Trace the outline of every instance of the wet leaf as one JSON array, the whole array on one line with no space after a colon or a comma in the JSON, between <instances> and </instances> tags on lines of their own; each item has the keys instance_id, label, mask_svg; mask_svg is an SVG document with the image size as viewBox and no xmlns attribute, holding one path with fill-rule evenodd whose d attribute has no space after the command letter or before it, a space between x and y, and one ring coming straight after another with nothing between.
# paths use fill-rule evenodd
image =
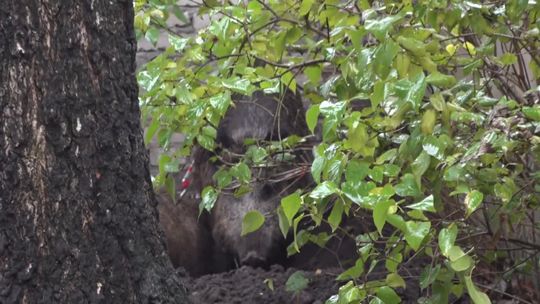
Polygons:
<instances>
[{"instance_id":1,"label":"wet leaf","mask_svg":"<svg viewBox=\"0 0 540 304\"><path fill-rule=\"evenodd\" d=\"M256 231L263 225L265 221L265 217L258 211L254 210L255 211L250 211L245 214L242 223L242 227L241 236L243 236Z\"/></svg>"}]
</instances>

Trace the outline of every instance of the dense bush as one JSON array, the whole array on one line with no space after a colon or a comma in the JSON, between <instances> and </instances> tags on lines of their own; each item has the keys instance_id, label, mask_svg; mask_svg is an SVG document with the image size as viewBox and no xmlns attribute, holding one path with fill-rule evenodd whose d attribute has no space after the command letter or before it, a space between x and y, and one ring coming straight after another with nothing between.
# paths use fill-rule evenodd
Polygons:
<instances>
[{"instance_id":1,"label":"dense bush","mask_svg":"<svg viewBox=\"0 0 540 304\"><path fill-rule=\"evenodd\" d=\"M322 141L313 148L315 158L310 167L316 186L283 198L281 206L282 229L294 231L296 238L289 251L298 250L307 241L320 239L296 228L301 218L311 217L314 224L329 223L334 230L339 227L343 214L354 216L350 209L360 207L371 214L376 231L357 236L358 262L338 277L344 284L339 293L326 303L398 303L399 298L393 289L405 286L407 281L417 280L423 289L422 303L443 303L467 293L475 303L489 303L491 299L505 297L534 299L534 289L540 290L539 160L540 126L539 86L540 72L540 3L524 0L496 1L466 1L458 0L410 1L270 0L228 1L204 0L197 12L211 17L210 25L189 38L168 31L169 47L138 74L144 118L151 117L145 140L157 139L161 146L167 148L171 134L178 132L186 135L183 148L161 155L158 183L164 183L165 172L177 170L179 158L186 156L195 141L207 149L213 150L217 124L230 105L232 93L249 95L256 90L281 94L287 86L310 103L306 119L312 132L321 123ZM217 173L215 186L204 189L202 207L210 209L218 192L236 179L246 185L250 177L249 166L263 162L282 145L293 149L302 139L286 138L284 143L255 144L239 163ZM172 12L182 21L185 16L172 0L137 0L135 22L139 36L155 42ZM402 278L410 259L429 258L420 277ZM366 277L376 263L384 264L387 272L386 280L365 281ZM260 221L245 220L245 226L258 226ZM386 246L373 246L382 240Z\"/></svg>"}]
</instances>

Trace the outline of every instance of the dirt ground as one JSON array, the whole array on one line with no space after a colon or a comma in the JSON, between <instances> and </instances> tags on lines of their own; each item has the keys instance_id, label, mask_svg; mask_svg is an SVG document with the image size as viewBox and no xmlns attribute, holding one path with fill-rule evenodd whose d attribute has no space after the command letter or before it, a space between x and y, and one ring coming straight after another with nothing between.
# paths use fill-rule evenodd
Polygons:
<instances>
[{"instance_id":1,"label":"dirt ground","mask_svg":"<svg viewBox=\"0 0 540 304\"><path fill-rule=\"evenodd\" d=\"M292 268L286 269L282 266L278 265L274 265L268 271L260 268L255 269L250 267L245 266L229 272L207 275L194 279L186 278L186 284L193 304L220 303L226 304L243 303L283 303L306 304L324 303L328 298L337 292L339 285L334 279L336 273L331 271L318 272L308 271L303 272L304 276L309 280L308 287L299 293L295 294L286 290L286 283L288 278L297 270ZM270 281L273 286L274 290L269 287Z\"/></svg>"},{"instance_id":2,"label":"dirt ground","mask_svg":"<svg viewBox=\"0 0 540 304\"><path fill-rule=\"evenodd\" d=\"M311 271L307 270L300 270L309 281L307 287L297 294L286 290L286 283L289 277L299 269L285 267L278 265L274 265L268 270L251 268L246 266L227 272L202 276L198 278L185 277L184 281L193 304L204 304L219 303L226 304L245 303L268 304L284 303L299 304L324 304L328 298L337 293L340 285L335 279L340 272L338 268ZM419 296L419 291L411 286L406 293L402 290L397 290L400 294L404 303L415 303ZM273 290L269 288L268 281L273 283Z\"/></svg>"}]
</instances>

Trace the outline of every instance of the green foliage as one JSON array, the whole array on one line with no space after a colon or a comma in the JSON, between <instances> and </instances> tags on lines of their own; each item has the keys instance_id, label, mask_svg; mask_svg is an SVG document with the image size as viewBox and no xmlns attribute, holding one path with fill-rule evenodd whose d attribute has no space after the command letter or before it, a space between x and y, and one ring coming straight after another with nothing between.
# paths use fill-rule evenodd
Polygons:
<instances>
[{"instance_id":1,"label":"green foliage","mask_svg":"<svg viewBox=\"0 0 540 304\"><path fill-rule=\"evenodd\" d=\"M400 303L396 290L406 285L401 276L412 259L423 257L431 260L417 279L423 290L422 303L443 303L467 293L474 303L490 303L489 297L474 284L472 272L478 262L497 263L538 280L538 245L530 242L540 227L532 215L539 210L540 174L536 173L540 157L539 58L540 40L540 3L532 1L423 1L251 0L235 3L205 0L198 14L218 16L194 36L181 36L168 31L170 46L146 66L138 75L144 119L151 118L145 141L156 139L167 152L160 160L160 173L169 170L177 159L187 155L195 142L212 151L219 121L232 103L231 94L249 95L256 90L282 94L286 86L310 102L305 121L313 133L319 123L323 141L313 148L314 158L310 170L317 185L283 198L278 212L282 233L292 232L295 238L288 253L297 252L308 241L321 242L297 226L302 218L310 217L316 226L326 221L336 231L344 216L352 216L359 209L373 217L374 229L357 237L359 259L339 276L339 280L350 280L326 303ZM222 169L214 176L217 188L208 187L203 190L201 209L211 209L220 190L234 182L245 185L252 179L250 167L272 161L273 143L256 143L238 163ZM135 3L137 36L154 42L171 13L181 20L186 19L172 0L137 1ZM388 273L386 280L363 281L358 278L378 262L383 261ZM244 218L243 235L261 226L265 218L255 211ZM169 151L170 135L181 132L186 138L181 149ZM384 241L387 245L376 250L373 241ZM506 249L496 249L503 239ZM367 101L359 108L358 101Z\"/></svg>"},{"instance_id":2,"label":"green foliage","mask_svg":"<svg viewBox=\"0 0 540 304\"><path fill-rule=\"evenodd\" d=\"M263 225L265 221L265 217L259 212L255 210L249 212L245 214L242 223L242 228L241 235L243 236L257 230Z\"/></svg>"}]
</instances>

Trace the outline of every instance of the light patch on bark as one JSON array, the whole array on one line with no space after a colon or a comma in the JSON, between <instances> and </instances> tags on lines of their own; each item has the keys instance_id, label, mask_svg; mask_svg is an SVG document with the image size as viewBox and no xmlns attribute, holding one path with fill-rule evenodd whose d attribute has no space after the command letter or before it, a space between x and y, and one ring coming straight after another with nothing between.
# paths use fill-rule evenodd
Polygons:
<instances>
[{"instance_id":1,"label":"light patch on bark","mask_svg":"<svg viewBox=\"0 0 540 304\"><path fill-rule=\"evenodd\" d=\"M76 123L77 123L76 127L76 131L79 132L81 131L82 127L82 125L79 117L77 117Z\"/></svg>"},{"instance_id":2,"label":"light patch on bark","mask_svg":"<svg viewBox=\"0 0 540 304\"><path fill-rule=\"evenodd\" d=\"M96 294L97 292L98 296L101 292L101 291L103 284L101 282L97 282L96 286L97 286Z\"/></svg>"},{"instance_id":3,"label":"light patch on bark","mask_svg":"<svg viewBox=\"0 0 540 304\"><path fill-rule=\"evenodd\" d=\"M23 54L26 52L24 50L18 41L16 44L16 47L17 51Z\"/></svg>"}]
</instances>

